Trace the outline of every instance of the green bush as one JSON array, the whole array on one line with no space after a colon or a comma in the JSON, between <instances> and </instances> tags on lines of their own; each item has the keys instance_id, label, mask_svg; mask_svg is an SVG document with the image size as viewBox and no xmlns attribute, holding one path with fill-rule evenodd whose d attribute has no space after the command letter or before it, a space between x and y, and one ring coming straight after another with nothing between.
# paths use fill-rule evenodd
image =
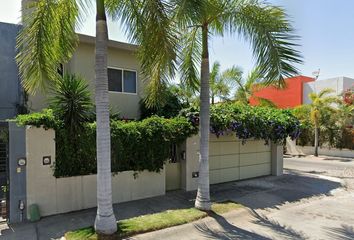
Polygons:
<instances>
[{"instance_id":1,"label":"green bush","mask_svg":"<svg viewBox=\"0 0 354 240\"><path fill-rule=\"evenodd\" d=\"M159 172L170 155L170 145L180 143L198 132L199 118L199 112L188 108L181 114L185 116L168 119L155 116L139 121L131 121L111 120L111 140L112 172L117 172L130 170L137 171L145 170ZM300 127L299 122L289 111L262 107L255 107L233 104L219 104L211 108L211 132L219 136L229 132L234 132L237 137L245 141L250 138L263 139L267 143L271 142L282 143L286 137L296 138L299 134ZM43 126L47 128L53 128L56 132L56 163L54 169L54 176L63 177L92 174L96 173L96 123L83 123L83 129L76 132L74 144L63 120L58 119L58 114L49 109L42 112L25 115L19 115L16 120L21 125Z\"/></svg>"},{"instance_id":2,"label":"green bush","mask_svg":"<svg viewBox=\"0 0 354 240\"><path fill-rule=\"evenodd\" d=\"M154 116L141 121L111 121L111 142L112 164L112 172L117 172L130 170L137 171L145 170L159 172L168 158L171 144L177 144L182 142L188 137L197 133L197 128L190 123L186 118L180 117L169 119ZM76 136L77 142L73 145L67 130L65 128L63 122L55 118L52 110L46 110L40 113L35 113L27 115L20 115L16 118L19 125L26 125L43 126L46 128L53 128L56 132L56 162L54 170L54 176L59 177L63 177L92 174L96 173L96 123L85 123L83 131L79 131Z\"/></svg>"},{"instance_id":3,"label":"green bush","mask_svg":"<svg viewBox=\"0 0 354 240\"><path fill-rule=\"evenodd\" d=\"M300 135L300 123L297 118L295 118L289 110L283 110L265 107L254 107L247 105L231 103L226 103L222 104L217 104L212 106L210 112L210 131L218 137L227 133L233 133L245 143L247 139L264 139L266 144L272 142L281 144L288 136L295 139ZM199 123L199 113L197 109L188 109L180 113L189 118L192 123L197 124Z\"/></svg>"}]
</instances>

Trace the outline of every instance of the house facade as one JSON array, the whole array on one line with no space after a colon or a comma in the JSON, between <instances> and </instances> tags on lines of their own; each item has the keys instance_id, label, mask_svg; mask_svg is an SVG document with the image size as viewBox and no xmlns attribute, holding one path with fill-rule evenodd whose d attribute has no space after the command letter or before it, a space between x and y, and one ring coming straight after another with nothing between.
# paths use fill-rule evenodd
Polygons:
<instances>
[{"instance_id":1,"label":"house facade","mask_svg":"<svg viewBox=\"0 0 354 240\"><path fill-rule=\"evenodd\" d=\"M109 41L108 46L108 68L109 94L110 106L113 111L120 114L120 117L130 119L138 119L140 116L140 106L139 102L143 98L145 85L145 80L140 73L140 69L136 53L137 47L136 45L113 41ZM79 34L79 44L71 60L63 66L63 72L66 73L78 75L82 77L86 80L92 95L92 99L94 102L95 86L95 37ZM48 106L48 101L51 95L50 92L40 92L33 96L29 96L28 102L28 106L31 111L39 111Z\"/></svg>"}]
</instances>

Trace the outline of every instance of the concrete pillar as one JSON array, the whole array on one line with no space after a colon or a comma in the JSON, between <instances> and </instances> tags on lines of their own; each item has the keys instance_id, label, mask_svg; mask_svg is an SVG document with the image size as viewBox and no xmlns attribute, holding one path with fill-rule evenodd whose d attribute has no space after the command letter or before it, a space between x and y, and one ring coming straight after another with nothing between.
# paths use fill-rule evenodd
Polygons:
<instances>
[{"instance_id":1,"label":"concrete pillar","mask_svg":"<svg viewBox=\"0 0 354 240\"><path fill-rule=\"evenodd\" d=\"M271 144L271 171L273 176L279 176L283 174L283 147L284 146L272 143Z\"/></svg>"},{"instance_id":2,"label":"concrete pillar","mask_svg":"<svg viewBox=\"0 0 354 240\"><path fill-rule=\"evenodd\" d=\"M10 223L20 222L21 218L21 212L19 206L20 201L24 202L26 208L26 165L22 166L18 164L19 159L26 159L25 127L19 127L13 122L9 122L9 186L10 194L9 198L10 202L9 207L10 205L9 213L10 211L9 219ZM26 218L26 210L24 210L22 217L24 221Z\"/></svg>"},{"instance_id":3,"label":"concrete pillar","mask_svg":"<svg viewBox=\"0 0 354 240\"><path fill-rule=\"evenodd\" d=\"M182 169L184 168L185 170L184 175L183 173L182 177L185 177L184 189L187 191L191 191L196 190L198 186L199 168L199 135L196 135L191 137L186 140L186 160L182 162ZM183 165L184 163L185 165L184 167Z\"/></svg>"}]
</instances>

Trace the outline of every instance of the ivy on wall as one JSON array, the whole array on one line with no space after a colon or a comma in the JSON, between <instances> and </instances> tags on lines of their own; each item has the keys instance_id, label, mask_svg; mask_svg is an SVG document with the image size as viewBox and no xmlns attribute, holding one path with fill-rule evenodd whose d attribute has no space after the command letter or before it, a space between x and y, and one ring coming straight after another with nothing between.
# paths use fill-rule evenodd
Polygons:
<instances>
[{"instance_id":1,"label":"ivy on wall","mask_svg":"<svg viewBox=\"0 0 354 240\"><path fill-rule=\"evenodd\" d=\"M244 142L248 139L263 139L267 145L270 142L281 144L288 136L295 140L300 135L301 129L300 122L290 111L267 107L255 107L243 104L229 103L225 103L223 104L216 104L211 106L210 115L210 132L214 134L218 137L227 133L232 133ZM182 112L182 115L186 116L192 123L197 124L199 123L199 109L187 109Z\"/></svg>"},{"instance_id":2,"label":"ivy on wall","mask_svg":"<svg viewBox=\"0 0 354 240\"><path fill-rule=\"evenodd\" d=\"M198 132L199 118L198 109L187 109L182 111L180 117L168 119L155 116L139 121L131 121L111 120L111 142L112 172L117 172L130 170L137 171L145 170L159 172L168 158L171 144L178 144ZM297 138L300 133L300 123L289 111L263 107L256 107L234 104L218 104L211 107L211 119L210 132L218 136L228 133L233 133L244 142L248 139L264 139L267 145L269 142L282 143L286 137ZM38 127L53 128L56 132L56 163L54 169L54 176L63 177L92 174L96 173L96 123L85 123L83 129L74 135L70 134L60 119L49 109L42 112L18 116L16 120L19 125L33 125Z\"/></svg>"},{"instance_id":3,"label":"ivy on wall","mask_svg":"<svg viewBox=\"0 0 354 240\"><path fill-rule=\"evenodd\" d=\"M111 140L112 172L117 172L130 170L137 171L145 170L159 172L168 158L171 144L177 144L182 142L187 138L197 133L198 129L189 122L186 118L180 117L169 119L154 116L141 121L111 121ZM16 120L19 125L33 125L38 127L53 128L56 132L56 161L54 169L54 177L63 177L92 174L96 173L96 123L86 123L83 130L77 133L74 139L71 137L61 121L55 118L52 110L46 110L40 113L36 113L25 115L19 115Z\"/></svg>"}]
</instances>

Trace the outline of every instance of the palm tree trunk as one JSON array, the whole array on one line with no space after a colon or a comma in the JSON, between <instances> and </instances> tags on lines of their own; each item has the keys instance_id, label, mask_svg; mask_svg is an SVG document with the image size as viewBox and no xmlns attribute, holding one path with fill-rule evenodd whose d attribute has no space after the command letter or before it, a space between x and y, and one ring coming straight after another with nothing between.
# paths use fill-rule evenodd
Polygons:
<instances>
[{"instance_id":1,"label":"palm tree trunk","mask_svg":"<svg viewBox=\"0 0 354 240\"><path fill-rule=\"evenodd\" d=\"M115 233L117 229L116 219L113 211L112 202L111 162L110 122L109 117L109 103L108 86L107 63L107 54L108 34L104 4L104 0L96 0L97 8L96 25L95 74L96 72L95 93L95 97L97 121L97 133L96 137L97 145L97 213L95 221L95 229L97 233L109 235Z\"/></svg>"},{"instance_id":2,"label":"palm tree trunk","mask_svg":"<svg viewBox=\"0 0 354 240\"><path fill-rule=\"evenodd\" d=\"M211 103L213 106L215 102L215 98L213 93L212 92L211 99Z\"/></svg>"},{"instance_id":3,"label":"palm tree trunk","mask_svg":"<svg viewBox=\"0 0 354 240\"><path fill-rule=\"evenodd\" d=\"M316 124L314 128L315 132L315 141L314 146L315 144L314 148L315 146L315 151L314 156L318 157L316 156L318 156L318 152L319 138L318 134L319 134L317 125Z\"/></svg>"},{"instance_id":4,"label":"palm tree trunk","mask_svg":"<svg viewBox=\"0 0 354 240\"><path fill-rule=\"evenodd\" d=\"M209 87L209 77L210 73L209 68L208 38L208 26L204 25L202 28L202 42L203 46L201 68L201 82L200 101L201 99L200 108L200 148L199 167L199 171L198 188L197 195L195 203L195 207L202 210L210 210L211 206L210 198L209 183L209 140L210 118L209 114L210 110Z\"/></svg>"}]
</instances>

